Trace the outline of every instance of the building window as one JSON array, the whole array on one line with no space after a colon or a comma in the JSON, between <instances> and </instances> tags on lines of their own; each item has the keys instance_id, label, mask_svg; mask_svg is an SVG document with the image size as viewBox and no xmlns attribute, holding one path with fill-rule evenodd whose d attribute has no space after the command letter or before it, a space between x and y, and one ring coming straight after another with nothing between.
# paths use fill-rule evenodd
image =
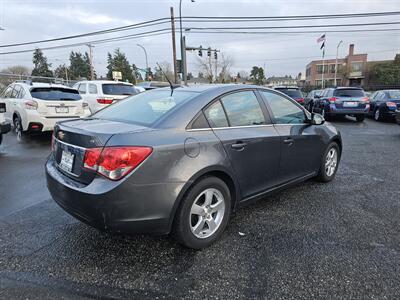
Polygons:
<instances>
[{"instance_id":1,"label":"building window","mask_svg":"<svg viewBox=\"0 0 400 300\"><path fill-rule=\"evenodd\" d=\"M355 62L351 63L351 68L352 72L361 72L363 68L363 63L361 62Z\"/></svg>"},{"instance_id":2,"label":"building window","mask_svg":"<svg viewBox=\"0 0 400 300\"><path fill-rule=\"evenodd\" d=\"M308 67L306 70L306 77L312 76L311 75L311 67Z\"/></svg>"}]
</instances>

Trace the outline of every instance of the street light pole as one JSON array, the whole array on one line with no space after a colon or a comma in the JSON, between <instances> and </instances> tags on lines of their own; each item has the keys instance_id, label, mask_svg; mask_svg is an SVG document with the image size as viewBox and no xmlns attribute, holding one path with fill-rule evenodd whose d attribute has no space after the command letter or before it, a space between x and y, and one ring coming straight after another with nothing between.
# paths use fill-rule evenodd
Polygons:
<instances>
[{"instance_id":1,"label":"street light pole","mask_svg":"<svg viewBox=\"0 0 400 300\"><path fill-rule=\"evenodd\" d=\"M146 68L146 79L144 80L147 80L148 76L149 68L148 63L148 59L147 52L144 46L143 46L139 44L136 45L141 48L142 48L145 54Z\"/></svg>"},{"instance_id":2,"label":"street light pole","mask_svg":"<svg viewBox=\"0 0 400 300\"><path fill-rule=\"evenodd\" d=\"M179 9L180 29L180 37L181 55L182 75L182 79L183 79L185 86L187 83L187 77L186 73L187 73L186 59L185 50L186 52L185 45L183 36L182 19L182 0L180 0ZM191 0L191 2L195 2L195 0Z\"/></svg>"},{"instance_id":3,"label":"street light pole","mask_svg":"<svg viewBox=\"0 0 400 300\"><path fill-rule=\"evenodd\" d=\"M335 69L334 84L336 88L337 85L337 76L338 60L338 51L339 47L343 42L342 40L338 43L337 48L336 56L335 65Z\"/></svg>"}]
</instances>

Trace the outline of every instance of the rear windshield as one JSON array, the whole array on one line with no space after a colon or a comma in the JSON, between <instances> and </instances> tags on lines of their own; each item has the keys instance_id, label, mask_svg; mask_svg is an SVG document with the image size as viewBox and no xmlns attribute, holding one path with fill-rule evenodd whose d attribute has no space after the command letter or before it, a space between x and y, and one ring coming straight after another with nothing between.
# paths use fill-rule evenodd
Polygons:
<instances>
[{"instance_id":1,"label":"rear windshield","mask_svg":"<svg viewBox=\"0 0 400 300\"><path fill-rule=\"evenodd\" d=\"M363 90L361 89L336 89L333 94L333 96L342 97L364 97L365 95Z\"/></svg>"},{"instance_id":2,"label":"rear windshield","mask_svg":"<svg viewBox=\"0 0 400 300\"><path fill-rule=\"evenodd\" d=\"M388 91L388 95L390 99L400 99L400 90L395 90L391 91Z\"/></svg>"},{"instance_id":3,"label":"rear windshield","mask_svg":"<svg viewBox=\"0 0 400 300\"><path fill-rule=\"evenodd\" d=\"M154 90L129 97L115 104L109 106L93 115L93 117L102 119L119 121L138 124L146 126L153 124L163 116L163 115L172 110L181 104L198 95L198 93L185 91L175 91L171 97L171 91L169 90Z\"/></svg>"},{"instance_id":4,"label":"rear windshield","mask_svg":"<svg viewBox=\"0 0 400 300\"><path fill-rule=\"evenodd\" d=\"M300 90L296 89L282 88L277 88L276 90L280 91L289 96L295 99L298 98L303 98L303 96Z\"/></svg>"},{"instance_id":5,"label":"rear windshield","mask_svg":"<svg viewBox=\"0 0 400 300\"><path fill-rule=\"evenodd\" d=\"M133 86L124 84L103 84L102 86L103 94L110 95L126 95L128 96L137 94L137 92L135 88Z\"/></svg>"},{"instance_id":6,"label":"rear windshield","mask_svg":"<svg viewBox=\"0 0 400 300\"><path fill-rule=\"evenodd\" d=\"M43 88L33 88L30 92L32 97L37 99L46 100L51 100L51 101L55 100L72 101L81 100L81 97L78 91L73 89L54 87L45 87Z\"/></svg>"}]
</instances>

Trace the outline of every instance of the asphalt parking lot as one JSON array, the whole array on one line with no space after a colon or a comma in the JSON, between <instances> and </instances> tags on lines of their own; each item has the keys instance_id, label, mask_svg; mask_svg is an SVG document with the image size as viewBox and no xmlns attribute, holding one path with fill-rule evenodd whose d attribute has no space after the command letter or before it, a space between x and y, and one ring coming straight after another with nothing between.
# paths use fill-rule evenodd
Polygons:
<instances>
[{"instance_id":1,"label":"asphalt parking lot","mask_svg":"<svg viewBox=\"0 0 400 300\"><path fill-rule=\"evenodd\" d=\"M400 175L400 126L393 123L378 123L368 119L363 124L347 119L333 122L342 132L344 147L342 159L336 179L327 185L310 181L269 197L239 211L231 221L221 241L202 251L186 250L167 237L115 235L99 232L77 221L62 211L50 198L45 186L43 165L50 148L50 136L35 137L25 143L17 143L13 134L6 135L0 154L0 299L90 298L194 298L317 298L400 299Z\"/></svg>"}]
</instances>

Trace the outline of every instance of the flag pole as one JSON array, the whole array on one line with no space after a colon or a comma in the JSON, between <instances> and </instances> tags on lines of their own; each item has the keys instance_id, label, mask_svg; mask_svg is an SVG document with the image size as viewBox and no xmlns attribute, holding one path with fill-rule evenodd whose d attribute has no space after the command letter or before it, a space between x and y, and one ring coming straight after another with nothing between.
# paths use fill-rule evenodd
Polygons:
<instances>
[{"instance_id":1,"label":"flag pole","mask_svg":"<svg viewBox=\"0 0 400 300\"><path fill-rule=\"evenodd\" d=\"M324 34L325 36L325 38L323 46L322 61L322 89L324 89L324 71L325 59L324 61L325 54L326 38L326 33Z\"/></svg>"}]
</instances>

